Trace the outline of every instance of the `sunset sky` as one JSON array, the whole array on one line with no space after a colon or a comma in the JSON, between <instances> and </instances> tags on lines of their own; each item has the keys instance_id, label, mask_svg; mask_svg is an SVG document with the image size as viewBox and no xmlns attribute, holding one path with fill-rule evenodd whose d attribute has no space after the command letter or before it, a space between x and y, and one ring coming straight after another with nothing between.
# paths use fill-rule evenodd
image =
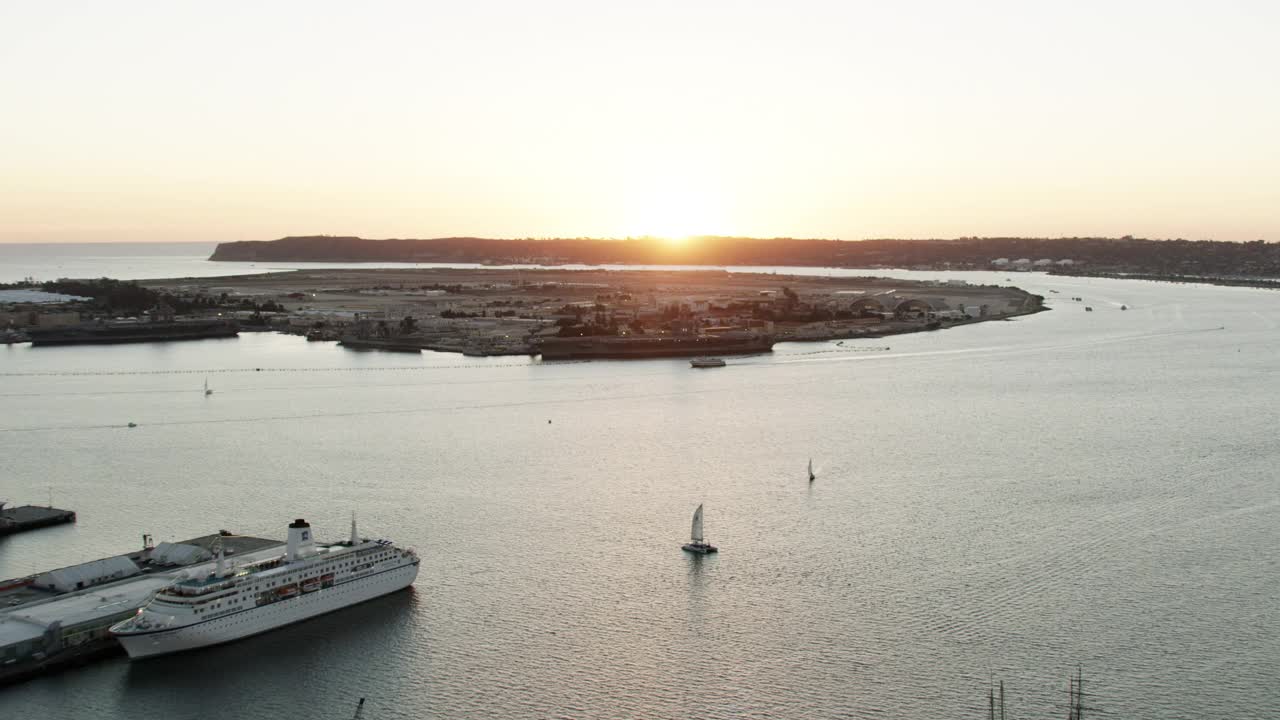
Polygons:
<instances>
[{"instance_id":1,"label":"sunset sky","mask_svg":"<svg viewBox=\"0 0 1280 720\"><path fill-rule=\"evenodd\" d=\"M376 238L475 235L488 237L718 234L825 238L1090 235L1280 240L1280 2L600 2L308 2L6 2L0 11L0 242L263 240L291 234L350 234Z\"/></svg>"}]
</instances>

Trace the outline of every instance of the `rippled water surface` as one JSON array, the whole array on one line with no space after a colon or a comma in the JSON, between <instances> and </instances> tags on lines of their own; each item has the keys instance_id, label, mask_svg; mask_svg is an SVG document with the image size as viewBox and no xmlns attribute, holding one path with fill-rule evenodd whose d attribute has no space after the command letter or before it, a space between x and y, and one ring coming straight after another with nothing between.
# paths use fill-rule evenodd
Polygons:
<instances>
[{"instance_id":1,"label":"rippled water surface","mask_svg":"<svg viewBox=\"0 0 1280 720\"><path fill-rule=\"evenodd\" d=\"M250 333L232 340L90 348L0 347L0 498L55 503L79 511L78 524L0 539L0 578L135 548L143 531L172 541L225 529L280 538L292 517L308 518L320 536L342 537L352 509L366 532L417 548L424 560L415 589L246 641L149 663L116 659L0 690L0 716L85 718L350 717L360 696L368 697L363 717L926 718L985 717L987 678L1004 679L1010 717L1061 717L1068 674L1081 664L1093 704L1114 718L1274 718L1280 657L1276 400L1280 395L1280 295L1270 291L1022 275L1016 284L1047 296L1054 311L1012 321L855 343L782 344L771 355L732 359L726 368L692 371L684 360L539 364L524 359L361 353L290 337ZM680 552L696 504L707 504L706 532L722 553L701 559ZM811 486L804 475L811 456L819 476ZM1004 282L1004 275L968 274L980 282Z\"/></svg>"}]
</instances>

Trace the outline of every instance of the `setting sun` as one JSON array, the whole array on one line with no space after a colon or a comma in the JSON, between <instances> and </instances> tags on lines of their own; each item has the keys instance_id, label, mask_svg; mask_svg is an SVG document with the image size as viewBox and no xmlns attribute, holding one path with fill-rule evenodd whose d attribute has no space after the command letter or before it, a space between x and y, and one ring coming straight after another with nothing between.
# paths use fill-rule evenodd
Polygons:
<instances>
[{"instance_id":1,"label":"setting sun","mask_svg":"<svg viewBox=\"0 0 1280 720\"><path fill-rule=\"evenodd\" d=\"M627 205L627 220L625 230L626 235L661 237L674 246L684 245L690 237L702 235L727 234L728 230L723 202L715 193L689 183L675 184L668 182L657 182L629 194Z\"/></svg>"}]
</instances>

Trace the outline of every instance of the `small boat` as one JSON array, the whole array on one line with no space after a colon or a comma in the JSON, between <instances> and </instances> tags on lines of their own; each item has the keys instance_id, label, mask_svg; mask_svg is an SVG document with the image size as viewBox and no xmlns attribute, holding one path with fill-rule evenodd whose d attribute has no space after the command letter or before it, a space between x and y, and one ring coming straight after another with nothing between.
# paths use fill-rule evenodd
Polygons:
<instances>
[{"instance_id":1,"label":"small boat","mask_svg":"<svg viewBox=\"0 0 1280 720\"><path fill-rule=\"evenodd\" d=\"M1086 312L1092 312L1093 310L1094 309L1090 306L1086 306L1085 309Z\"/></svg>"},{"instance_id":2,"label":"small boat","mask_svg":"<svg viewBox=\"0 0 1280 720\"><path fill-rule=\"evenodd\" d=\"M129 422L127 425L128 428L133 428L137 427L137 424L133 422Z\"/></svg>"},{"instance_id":3,"label":"small boat","mask_svg":"<svg viewBox=\"0 0 1280 720\"><path fill-rule=\"evenodd\" d=\"M204 382L204 395L207 396L213 394L213 390L209 388L207 377Z\"/></svg>"},{"instance_id":4,"label":"small boat","mask_svg":"<svg viewBox=\"0 0 1280 720\"><path fill-rule=\"evenodd\" d=\"M1120 308L1120 310L1125 311L1127 311L1128 307L1127 306L1122 304Z\"/></svg>"},{"instance_id":5,"label":"small boat","mask_svg":"<svg viewBox=\"0 0 1280 720\"><path fill-rule=\"evenodd\" d=\"M695 511L692 522L691 535L691 542L687 544L682 545L682 549L689 552L697 554L706 554L718 552L718 548L705 542L703 535L703 506L701 503Z\"/></svg>"},{"instance_id":6,"label":"small boat","mask_svg":"<svg viewBox=\"0 0 1280 720\"><path fill-rule=\"evenodd\" d=\"M813 468L812 460L810 457L808 465L808 476L809 482L813 482L816 478Z\"/></svg>"},{"instance_id":7,"label":"small boat","mask_svg":"<svg viewBox=\"0 0 1280 720\"><path fill-rule=\"evenodd\" d=\"M719 358L695 358L690 363L692 368L706 368L723 367L727 365L724 360Z\"/></svg>"}]
</instances>

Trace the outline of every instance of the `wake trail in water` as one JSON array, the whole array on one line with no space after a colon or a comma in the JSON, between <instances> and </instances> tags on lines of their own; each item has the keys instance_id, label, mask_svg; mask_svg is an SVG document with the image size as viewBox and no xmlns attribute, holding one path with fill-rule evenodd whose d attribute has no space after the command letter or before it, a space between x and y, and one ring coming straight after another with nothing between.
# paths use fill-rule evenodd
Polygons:
<instances>
[{"instance_id":1,"label":"wake trail in water","mask_svg":"<svg viewBox=\"0 0 1280 720\"><path fill-rule=\"evenodd\" d=\"M1276 322L1267 317L1260 312L1256 311L1252 311L1252 314L1260 320L1265 325L1267 329L1275 329L1277 326Z\"/></svg>"},{"instance_id":2,"label":"wake trail in water","mask_svg":"<svg viewBox=\"0 0 1280 720\"><path fill-rule=\"evenodd\" d=\"M929 350L913 352L892 352L883 354L859 356L782 359L760 364L786 364L806 362L838 362L884 360L899 358L920 358L953 356L959 354L984 354L994 356L1038 353L1069 350L1112 344L1137 342L1175 336L1222 331L1221 327L1176 330L1083 340L1067 343L1050 344L1025 347L1010 345L986 346L982 347L940 350Z\"/></svg>"},{"instance_id":3,"label":"wake trail in water","mask_svg":"<svg viewBox=\"0 0 1280 720\"><path fill-rule=\"evenodd\" d=\"M1016 578L1016 582L992 582L979 604L956 607L940 613L924 613L921 622L944 634L976 639L1042 598L1062 592L1078 580L1079 569L1094 567L1101 559L1112 558L1116 547L1145 547L1152 537L1182 532L1177 528L1204 520L1188 511L1194 507L1195 489L1203 485L1211 471L1205 468L1199 472L1187 472L1167 479L1164 496L1138 505L1127 503L1100 503L1091 508L1085 521L1076 520L1077 531L1051 545L1049 550L1002 558L966 569L970 574L977 572L993 578Z\"/></svg>"}]
</instances>

